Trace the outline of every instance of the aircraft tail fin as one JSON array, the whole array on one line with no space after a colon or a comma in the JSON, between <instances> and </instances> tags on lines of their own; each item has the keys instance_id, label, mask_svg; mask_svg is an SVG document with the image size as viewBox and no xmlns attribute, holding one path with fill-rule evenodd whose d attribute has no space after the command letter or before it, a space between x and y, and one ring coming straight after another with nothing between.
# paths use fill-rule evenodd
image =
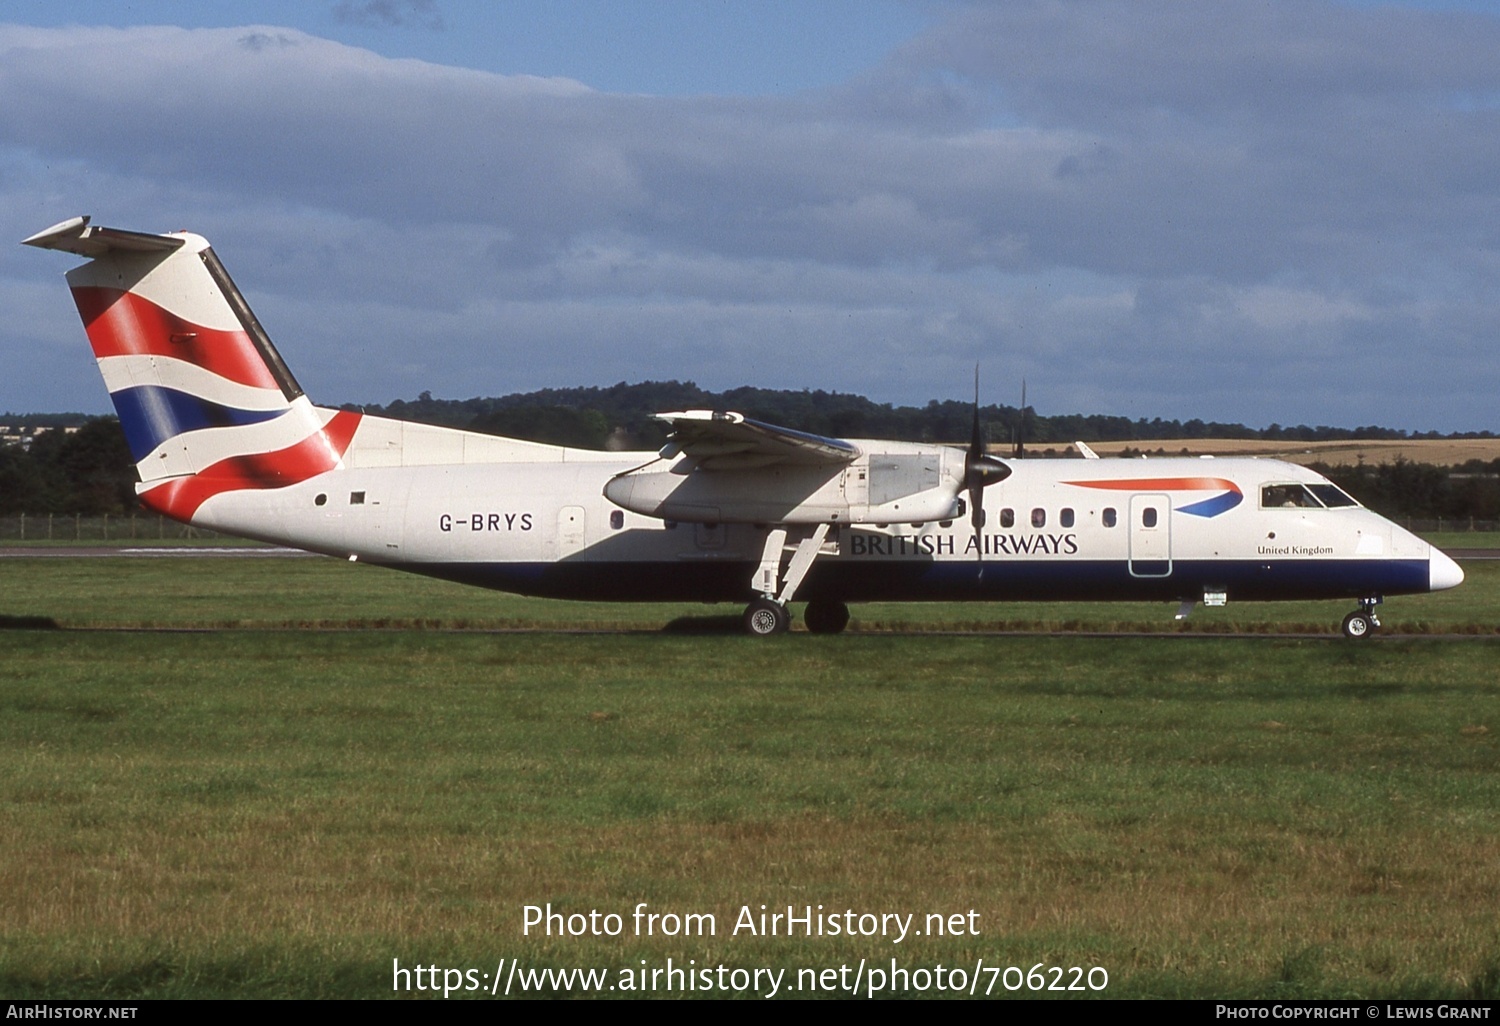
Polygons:
<instances>
[{"instance_id":1,"label":"aircraft tail fin","mask_svg":"<svg viewBox=\"0 0 1500 1026\"><path fill-rule=\"evenodd\" d=\"M91 259L66 276L142 480L138 489L144 505L180 519L189 520L203 502L224 491L288 486L340 465L360 416L313 407L204 237L188 233L156 235L91 226L86 216L62 222L23 241L28 245L71 252Z\"/></svg>"}]
</instances>

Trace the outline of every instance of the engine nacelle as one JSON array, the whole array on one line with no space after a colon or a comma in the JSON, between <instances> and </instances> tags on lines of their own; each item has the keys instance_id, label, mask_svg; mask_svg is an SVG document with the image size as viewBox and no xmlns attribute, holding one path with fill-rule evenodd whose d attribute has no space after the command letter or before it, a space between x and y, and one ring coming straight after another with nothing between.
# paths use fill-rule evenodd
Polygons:
<instances>
[{"instance_id":1,"label":"engine nacelle","mask_svg":"<svg viewBox=\"0 0 1500 1026\"><path fill-rule=\"evenodd\" d=\"M795 465L783 463L724 472L702 467L697 460L683 455L665 467L659 463L615 477L605 485L604 495L622 508L645 515L680 522L809 524L830 523L919 523L952 519L957 515L964 457L962 450L886 442L862 444L862 455L846 464Z\"/></svg>"}]
</instances>

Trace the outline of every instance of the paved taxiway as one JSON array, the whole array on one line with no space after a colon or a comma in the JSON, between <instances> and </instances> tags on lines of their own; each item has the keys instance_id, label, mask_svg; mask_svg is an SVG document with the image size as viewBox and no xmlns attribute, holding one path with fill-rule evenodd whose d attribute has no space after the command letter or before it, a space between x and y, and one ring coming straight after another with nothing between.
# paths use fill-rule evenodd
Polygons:
<instances>
[{"instance_id":1,"label":"paved taxiway","mask_svg":"<svg viewBox=\"0 0 1500 1026\"><path fill-rule=\"evenodd\" d=\"M194 557L235 558L309 558L318 555L303 550L283 547L229 546L212 547L206 546L118 547L104 546L38 546L24 547L0 548L0 558L86 558L109 557L142 558Z\"/></svg>"}]
</instances>

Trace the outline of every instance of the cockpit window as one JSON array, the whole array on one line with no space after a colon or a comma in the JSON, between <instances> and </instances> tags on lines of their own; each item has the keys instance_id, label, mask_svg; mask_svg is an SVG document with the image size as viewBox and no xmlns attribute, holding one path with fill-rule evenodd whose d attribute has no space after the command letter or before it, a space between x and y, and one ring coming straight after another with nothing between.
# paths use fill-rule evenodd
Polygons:
<instances>
[{"instance_id":1,"label":"cockpit window","mask_svg":"<svg viewBox=\"0 0 1500 1026\"><path fill-rule=\"evenodd\" d=\"M1360 505L1357 501L1335 485L1327 483L1308 485L1309 490L1329 508L1354 507Z\"/></svg>"},{"instance_id":2,"label":"cockpit window","mask_svg":"<svg viewBox=\"0 0 1500 1026\"><path fill-rule=\"evenodd\" d=\"M1305 509L1357 507L1359 503L1331 482L1305 485L1298 483L1283 484L1271 484L1263 486L1261 493L1261 508L1301 508Z\"/></svg>"},{"instance_id":3,"label":"cockpit window","mask_svg":"<svg viewBox=\"0 0 1500 1026\"><path fill-rule=\"evenodd\" d=\"M1269 484L1262 487L1261 494L1261 508L1323 508L1323 504L1303 484Z\"/></svg>"}]
</instances>

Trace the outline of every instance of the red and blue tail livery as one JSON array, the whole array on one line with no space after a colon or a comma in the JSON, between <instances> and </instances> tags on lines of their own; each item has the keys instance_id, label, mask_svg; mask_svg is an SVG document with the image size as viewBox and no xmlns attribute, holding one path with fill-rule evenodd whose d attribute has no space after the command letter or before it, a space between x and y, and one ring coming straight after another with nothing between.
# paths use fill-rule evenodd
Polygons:
<instances>
[{"instance_id":1,"label":"red and blue tail livery","mask_svg":"<svg viewBox=\"0 0 1500 1026\"><path fill-rule=\"evenodd\" d=\"M836 633L850 622L849 604L864 601L1148 600L1176 603L1180 618L1196 604L1285 599L1349 599L1359 605L1342 620L1348 637L1366 637L1381 626L1374 609L1386 597L1455 587L1464 573L1446 554L1371 511L1312 470L1272 460L1166 458L1144 461L998 458L983 447L977 408L970 443L949 445L822 437L711 409L663 413L673 436L660 452L604 452L551 446L313 406L204 237L184 232L152 234L97 227L81 216L40 232L25 243L84 257L67 279L138 470L141 503L183 521L249 537L521 594L580 599L743 602L745 629L758 636L785 632L796 600L809 632Z\"/></svg>"},{"instance_id":2,"label":"red and blue tail livery","mask_svg":"<svg viewBox=\"0 0 1500 1026\"><path fill-rule=\"evenodd\" d=\"M144 506L189 521L204 502L226 491L283 488L337 468L358 424L359 414L321 412L309 403L205 239L188 233L158 236L89 227L86 218L76 218L28 240L31 244L78 252L96 258L67 275L73 297L142 480L140 496Z\"/></svg>"}]
</instances>

